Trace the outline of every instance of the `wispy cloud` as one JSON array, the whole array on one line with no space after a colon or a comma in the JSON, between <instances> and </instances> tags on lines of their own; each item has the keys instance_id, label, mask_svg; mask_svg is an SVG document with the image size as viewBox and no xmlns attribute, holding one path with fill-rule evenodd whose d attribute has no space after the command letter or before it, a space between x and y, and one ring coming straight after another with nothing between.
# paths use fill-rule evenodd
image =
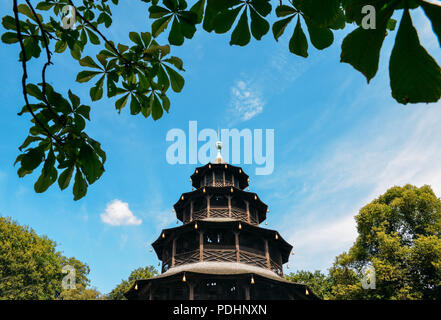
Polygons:
<instances>
[{"instance_id":1,"label":"wispy cloud","mask_svg":"<svg viewBox=\"0 0 441 320\"><path fill-rule=\"evenodd\" d=\"M250 87L250 84L240 79L231 89L231 100L230 104L231 106L230 110L234 115L233 122L242 121L246 121L251 119L262 112L265 104L262 98L262 94L258 89Z\"/></svg>"},{"instance_id":2,"label":"wispy cloud","mask_svg":"<svg viewBox=\"0 0 441 320\"><path fill-rule=\"evenodd\" d=\"M441 131L438 124L441 120L441 103L428 106L420 105L407 109L397 109L392 113L395 117L389 118L385 113L368 121L364 127L355 129L330 143L321 155L309 163L305 163L304 168L296 168L287 164L271 181L267 181L266 188L271 189L273 185L284 186L292 185L294 181L302 181L302 186L293 191L296 197L286 188L288 194L274 193L273 197L283 201L289 198L302 198L293 204L281 223L280 229L294 245L294 249L297 253L293 262L294 267L307 269L313 266L322 269L329 268L335 256L350 248L357 235L354 217L360 208L382 194L389 188L397 185L401 186L409 183L418 186L429 184L438 196L441 195ZM375 121L382 118L382 127ZM394 108L386 105L385 108Z\"/></svg>"},{"instance_id":3,"label":"wispy cloud","mask_svg":"<svg viewBox=\"0 0 441 320\"><path fill-rule=\"evenodd\" d=\"M117 199L115 199L106 206L105 212L100 215L102 222L103 222L112 226L131 225L140 225L142 222L142 220L136 217L131 211L127 202L123 202Z\"/></svg>"}]
</instances>

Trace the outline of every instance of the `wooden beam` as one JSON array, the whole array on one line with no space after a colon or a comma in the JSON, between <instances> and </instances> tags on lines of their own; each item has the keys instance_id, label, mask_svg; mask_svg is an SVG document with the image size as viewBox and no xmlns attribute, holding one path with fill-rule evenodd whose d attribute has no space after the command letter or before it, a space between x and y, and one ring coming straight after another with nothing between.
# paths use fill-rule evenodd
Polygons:
<instances>
[{"instance_id":1,"label":"wooden beam","mask_svg":"<svg viewBox=\"0 0 441 320\"><path fill-rule=\"evenodd\" d=\"M201 231L199 231L199 245L200 255L199 259L202 263L203 259L203 232Z\"/></svg>"},{"instance_id":2,"label":"wooden beam","mask_svg":"<svg viewBox=\"0 0 441 320\"><path fill-rule=\"evenodd\" d=\"M174 267L175 266L175 262L176 248L176 238L174 238L172 244L172 260L171 267Z\"/></svg>"},{"instance_id":3,"label":"wooden beam","mask_svg":"<svg viewBox=\"0 0 441 320\"><path fill-rule=\"evenodd\" d=\"M235 236L236 255L236 262L240 262L240 253L239 249L240 251L239 242L239 234L238 232L234 232Z\"/></svg>"},{"instance_id":4,"label":"wooden beam","mask_svg":"<svg viewBox=\"0 0 441 320\"><path fill-rule=\"evenodd\" d=\"M270 269L271 269L270 259L269 250L268 240L266 238L265 241L265 253L267 268Z\"/></svg>"}]
</instances>

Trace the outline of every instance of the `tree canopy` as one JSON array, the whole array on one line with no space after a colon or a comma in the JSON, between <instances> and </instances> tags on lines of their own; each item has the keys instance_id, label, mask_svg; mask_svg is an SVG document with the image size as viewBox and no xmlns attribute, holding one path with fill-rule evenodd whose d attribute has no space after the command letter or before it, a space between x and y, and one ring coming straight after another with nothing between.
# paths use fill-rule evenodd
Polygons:
<instances>
[{"instance_id":1,"label":"tree canopy","mask_svg":"<svg viewBox=\"0 0 441 320\"><path fill-rule=\"evenodd\" d=\"M56 243L45 236L38 236L33 229L26 226L21 226L10 218L0 217L0 299L33 300L70 299L75 295L84 297L84 294L90 295L89 289L86 289L90 282L88 275L90 270L89 266L72 257L68 258L64 256L60 252L56 250ZM67 275L61 271L64 265L70 265L75 268L76 274L75 280L77 289L73 290L64 290L62 287L62 279Z\"/></svg>"},{"instance_id":2,"label":"tree canopy","mask_svg":"<svg viewBox=\"0 0 441 320\"><path fill-rule=\"evenodd\" d=\"M152 19L151 29L129 32L130 43L125 44L106 38L104 29L112 26L112 12L121 2L117 0L77 0L46 0L34 5L28 0L13 0L13 15L3 16L2 24L6 31L1 38L4 43L20 45L19 58L23 70L22 89L25 103L18 115L31 114L31 126L15 163L19 163L18 174L21 178L41 167L41 173L34 185L35 192L44 192L57 181L61 190L67 189L73 179L74 200L78 200L86 195L88 186L97 181L103 174L106 155L100 144L86 133L86 120L90 121L90 106L83 104L72 91L62 92L50 85L45 73L52 64L52 56L68 51L83 69L77 75L76 80L81 83L95 82L88 87L92 102L102 99L104 95L114 100L115 109L120 113L127 105L131 114L160 119L170 109L171 103L167 95L168 91L181 92L184 86L183 61L172 54L170 45L178 46L192 38L198 29L210 33L222 34L231 30L230 45L246 46L253 39L260 40L271 31L277 41L291 24L293 30L287 46L289 51L295 55L306 58L310 49L309 43L318 50L327 49L334 41L334 31L354 28L344 39L341 45L341 62L348 63L364 75L369 82L377 73L382 45L386 37L395 33L395 25L399 24L389 62L391 96L399 103L437 102L441 96L441 69L435 60L420 43L410 12L421 7L432 24L433 31L441 42L441 7L424 0L280 0L276 1L264 0L139 0L145 3L149 18ZM42 60L41 81L28 84L27 62L36 59ZM367 6L375 11L375 28L366 28L363 23ZM155 39L163 33L168 33L167 43L161 45ZM88 55L89 48L98 45L101 51L94 57ZM403 15L398 23L391 17L401 9ZM268 20L272 11L279 19L271 24ZM74 29L68 27L72 21L74 14L76 22ZM74 11L64 9L68 4Z\"/></svg>"},{"instance_id":3,"label":"tree canopy","mask_svg":"<svg viewBox=\"0 0 441 320\"><path fill-rule=\"evenodd\" d=\"M151 278L157 275L158 271L152 266L148 266L143 268L142 267L138 268L131 272L127 280L122 280L120 284L119 284L107 295L107 299L112 300L125 300L124 293L127 292L136 280L147 279Z\"/></svg>"},{"instance_id":4,"label":"tree canopy","mask_svg":"<svg viewBox=\"0 0 441 320\"><path fill-rule=\"evenodd\" d=\"M441 299L441 201L428 185L420 188L410 185L402 187L394 187L361 209L355 218L357 223L358 237L351 248L337 257L335 262L330 270L330 274L335 284L332 289L332 293L336 299ZM363 275L363 267L371 266L375 269L376 289L363 289L361 282Z\"/></svg>"}]
</instances>

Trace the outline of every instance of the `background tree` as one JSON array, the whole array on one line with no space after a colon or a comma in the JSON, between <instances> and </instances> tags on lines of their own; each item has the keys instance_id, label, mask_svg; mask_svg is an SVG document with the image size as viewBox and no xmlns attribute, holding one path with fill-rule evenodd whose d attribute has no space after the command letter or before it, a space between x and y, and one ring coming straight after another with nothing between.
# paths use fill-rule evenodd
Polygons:
<instances>
[{"instance_id":1,"label":"background tree","mask_svg":"<svg viewBox=\"0 0 441 320\"><path fill-rule=\"evenodd\" d=\"M222 34L231 30L230 45L246 46L253 39L260 40L271 31L277 41L291 24L293 30L287 46L290 52L301 57L308 57L309 43L318 50L327 49L334 41L334 32L352 24L355 28L344 39L341 46L341 62L348 63L365 76L368 82L375 76L378 70L381 48L386 37L394 33L396 22L392 17L397 13L401 16L389 65L391 95L401 104L438 101L441 96L441 70L438 64L419 42L417 31L412 23L411 11L421 7L432 24L433 31L441 42L441 6L422 0L182 0L143 0L152 22L150 32L129 32L130 44L116 43L105 36L105 29L112 26L112 10L121 3L117 0L50 0L41 1L35 6L28 0L12 0L13 16L4 16L1 23L7 31L0 37L5 44L19 43L20 49L18 56L23 70L22 89L25 104L19 114L30 113L32 123L27 137L19 148L21 152L15 162L20 164L18 175L23 178L41 166L41 173L34 185L35 192L44 192L57 181L61 190L67 189L73 177L73 192L75 201L86 195L88 187L103 175L106 156L99 143L85 133L86 120L90 120L90 107L81 103L80 98L69 90L62 94L51 86L46 78L47 68L53 64L51 56L68 51L79 64L87 69L79 72L75 80L82 83L98 80L88 88L91 100L96 101L106 96L113 99L117 112L129 105L131 115L141 114L158 121L169 109L171 104L167 96L168 89L181 93L185 82L180 72L184 71L182 59L170 55L170 45L179 46L193 37L198 28L210 33ZM40 82L28 83L27 62L33 59L43 59ZM362 9L367 6L374 9L375 28L362 27L366 15ZM63 8L67 5L75 7L76 24L74 29L67 27L72 20ZM160 45L153 39L168 31L168 44ZM101 51L93 58L87 54L90 46L100 45ZM281 19L270 25L268 18L272 12Z\"/></svg>"},{"instance_id":2,"label":"background tree","mask_svg":"<svg viewBox=\"0 0 441 320\"><path fill-rule=\"evenodd\" d=\"M148 266L144 268L138 268L131 272L127 280L122 280L120 284L115 287L107 296L108 299L113 300L125 300L124 293L127 292L136 280L146 279L151 278L157 275L158 273L154 266Z\"/></svg>"},{"instance_id":3,"label":"background tree","mask_svg":"<svg viewBox=\"0 0 441 320\"><path fill-rule=\"evenodd\" d=\"M296 283L307 284L319 298L324 299L332 299L333 297L331 292L333 284L333 279L329 275L325 274L318 270L314 272L306 271L301 270L294 273L291 273L285 276L286 279Z\"/></svg>"},{"instance_id":4,"label":"background tree","mask_svg":"<svg viewBox=\"0 0 441 320\"><path fill-rule=\"evenodd\" d=\"M5 300L14 299L18 300L27 299L31 299L35 300L40 299L48 300L55 299L60 296L71 296L75 293L66 293L62 288L62 278L67 275L62 272L62 267L68 264L73 266L76 271L76 283L79 287L77 294L82 292L81 288L86 288L90 281L87 277L89 271L89 267L77 259L64 257L60 252L56 251L56 243L45 236L38 236L35 231L26 226L20 226L17 222L13 221L8 217L0 217L0 298ZM88 297L92 293L86 291Z\"/></svg>"},{"instance_id":5,"label":"background tree","mask_svg":"<svg viewBox=\"0 0 441 320\"><path fill-rule=\"evenodd\" d=\"M354 244L349 251L338 256L330 272L335 284L331 290L336 299L441 299L441 201L428 185L420 188L410 185L402 187L394 187L361 209L356 217L358 236ZM374 266L376 276L376 289L363 289L361 282L363 275L363 267Z\"/></svg>"}]
</instances>

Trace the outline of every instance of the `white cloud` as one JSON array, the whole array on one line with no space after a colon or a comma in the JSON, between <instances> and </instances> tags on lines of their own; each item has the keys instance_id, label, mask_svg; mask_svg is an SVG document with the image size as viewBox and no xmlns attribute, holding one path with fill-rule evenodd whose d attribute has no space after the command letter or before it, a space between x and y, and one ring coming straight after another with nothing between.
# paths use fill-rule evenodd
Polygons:
<instances>
[{"instance_id":1,"label":"white cloud","mask_svg":"<svg viewBox=\"0 0 441 320\"><path fill-rule=\"evenodd\" d=\"M259 91L255 88L251 89L249 84L245 83L244 81L240 80L231 88L231 107L230 111L234 113L234 118L246 121L251 119L262 112L265 103L262 99Z\"/></svg>"},{"instance_id":2,"label":"white cloud","mask_svg":"<svg viewBox=\"0 0 441 320\"><path fill-rule=\"evenodd\" d=\"M113 226L130 225L140 225L142 222L142 220L133 215L131 211L127 202L123 202L117 199L115 199L107 205L106 210L105 208L105 213L101 214L101 220L105 223Z\"/></svg>"}]
</instances>

